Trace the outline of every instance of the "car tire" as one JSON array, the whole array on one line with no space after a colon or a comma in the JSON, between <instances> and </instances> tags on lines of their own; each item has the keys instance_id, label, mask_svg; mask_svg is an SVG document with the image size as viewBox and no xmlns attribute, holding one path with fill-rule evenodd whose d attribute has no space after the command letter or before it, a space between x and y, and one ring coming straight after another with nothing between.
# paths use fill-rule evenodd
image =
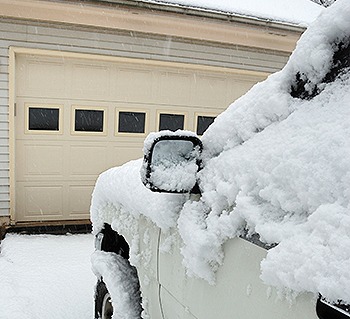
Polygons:
<instances>
[{"instance_id":1,"label":"car tire","mask_svg":"<svg viewBox=\"0 0 350 319\"><path fill-rule=\"evenodd\" d=\"M111 319L113 315L113 308L111 298L107 288L105 284L102 280L98 280L95 291L95 319Z\"/></svg>"}]
</instances>

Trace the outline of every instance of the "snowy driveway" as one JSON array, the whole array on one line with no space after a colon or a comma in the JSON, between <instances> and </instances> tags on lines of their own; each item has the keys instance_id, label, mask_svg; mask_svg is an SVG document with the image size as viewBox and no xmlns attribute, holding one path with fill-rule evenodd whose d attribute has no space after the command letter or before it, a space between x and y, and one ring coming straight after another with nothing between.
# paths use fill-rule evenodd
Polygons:
<instances>
[{"instance_id":1,"label":"snowy driveway","mask_svg":"<svg viewBox=\"0 0 350 319\"><path fill-rule=\"evenodd\" d=\"M90 256L94 250L92 234L59 236L49 235L20 235L8 234L5 239L1 242L0 263L0 319L38 319L42 318L59 319L93 319L93 301L94 287L96 279L91 270Z\"/></svg>"}]
</instances>

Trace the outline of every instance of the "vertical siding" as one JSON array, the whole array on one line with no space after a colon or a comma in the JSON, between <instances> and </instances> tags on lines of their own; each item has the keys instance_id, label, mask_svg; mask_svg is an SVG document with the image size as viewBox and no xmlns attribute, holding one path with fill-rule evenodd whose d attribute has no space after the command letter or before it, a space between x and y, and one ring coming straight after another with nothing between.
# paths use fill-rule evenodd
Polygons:
<instances>
[{"instance_id":1,"label":"vertical siding","mask_svg":"<svg viewBox=\"0 0 350 319\"><path fill-rule=\"evenodd\" d=\"M66 27L59 25L30 24L18 21L0 20L0 153L0 216L8 216L10 212L9 179L9 78L8 70L9 62L9 47L13 46L73 52L155 60L181 62L196 64L234 68L272 73L282 68L287 60L286 54L270 51L256 51L232 46L186 41L179 39L143 35L130 32L120 32L104 30L95 31L91 29L76 28L72 26Z\"/></svg>"}]
</instances>

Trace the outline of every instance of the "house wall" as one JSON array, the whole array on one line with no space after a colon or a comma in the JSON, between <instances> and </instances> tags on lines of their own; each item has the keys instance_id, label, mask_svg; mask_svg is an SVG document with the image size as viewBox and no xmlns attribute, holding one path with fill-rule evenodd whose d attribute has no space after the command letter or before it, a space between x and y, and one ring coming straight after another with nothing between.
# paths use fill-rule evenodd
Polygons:
<instances>
[{"instance_id":1,"label":"house wall","mask_svg":"<svg viewBox=\"0 0 350 319\"><path fill-rule=\"evenodd\" d=\"M279 49L269 49L263 46L268 46L266 40L260 48L245 46L240 33L235 44L233 30L218 35L219 40L214 42L215 32L206 39L199 40L189 33L185 34L178 28L177 34L167 35L160 31L153 28L148 34L140 31L140 27L127 27L128 23L123 26L109 25L105 23L94 27L83 19L84 15L81 11L75 23L68 21L61 22L62 17L48 17L53 21L49 22L42 14L39 22L33 13L27 13L25 19L15 17L20 10L12 12L14 3L23 4L23 1L0 1L0 6L3 10L0 19L0 164L0 216L2 220L10 214L11 202L15 199L10 192L10 171L14 169L11 158L11 134L15 133L10 131L11 123L10 109L16 101L11 93L14 76L9 65L10 57L10 47L30 48L89 54L112 57L121 57L181 63L187 63L222 68L243 70L257 72L267 75L281 69L287 61L290 51L299 35L301 30L274 32L264 30L265 35L271 43L276 42ZM31 1L37 5L46 1ZM211 25L211 29L221 27ZM223 41L223 37L228 36L227 41ZM3 8L1 2L6 4ZM253 36L249 41L255 40ZM98 12L97 8L91 8ZM195 28L192 32L196 34Z\"/></svg>"}]
</instances>

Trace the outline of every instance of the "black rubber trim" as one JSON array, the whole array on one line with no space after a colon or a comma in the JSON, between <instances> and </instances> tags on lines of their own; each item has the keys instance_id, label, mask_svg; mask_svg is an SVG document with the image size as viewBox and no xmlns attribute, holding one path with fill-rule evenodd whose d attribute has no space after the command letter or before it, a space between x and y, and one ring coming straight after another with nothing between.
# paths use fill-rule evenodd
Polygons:
<instances>
[{"instance_id":1,"label":"black rubber trim","mask_svg":"<svg viewBox=\"0 0 350 319\"><path fill-rule=\"evenodd\" d=\"M340 302L332 304L327 302L320 296L317 301L316 308L316 312L319 319L349 319L350 317L350 305L345 304L340 301Z\"/></svg>"}]
</instances>

